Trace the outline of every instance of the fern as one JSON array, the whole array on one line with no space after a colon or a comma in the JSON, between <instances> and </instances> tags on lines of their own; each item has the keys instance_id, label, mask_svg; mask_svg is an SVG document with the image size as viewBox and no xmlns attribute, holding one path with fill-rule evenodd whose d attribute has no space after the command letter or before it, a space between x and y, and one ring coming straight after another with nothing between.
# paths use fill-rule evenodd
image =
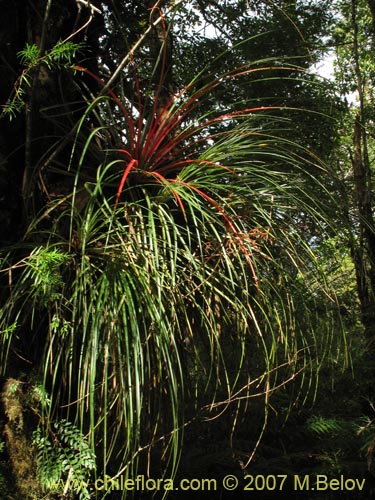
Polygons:
<instances>
[{"instance_id":1,"label":"fern","mask_svg":"<svg viewBox=\"0 0 375 500\"><path fill-rule=\"evenodd\" d=\"M325 436L329 435L342 433L348 429L348 422L339 419L331 418L327 418L316 416L312 416L307 423L308 430L314 434L321 436Z\"/></svg>"},{"instance_id":2,"label":"fern","mask_svg":"<svg viewBox=\"0 0 375 500\"><path fill-rule=\"evenodd\" d=\"M45 492L64 493L66 498L76 498L76 494L82 500L88 500L90 496L88 489L90 475L95 470L96 464L95 455L89 446L86 439L82 434L80 430L70 422L65 420L62 420L53 424L52 429L51 436L45 436L40 426L33 434L33 443L37 449L38 471L40 482Z\"/></svg>"}]
</instances>

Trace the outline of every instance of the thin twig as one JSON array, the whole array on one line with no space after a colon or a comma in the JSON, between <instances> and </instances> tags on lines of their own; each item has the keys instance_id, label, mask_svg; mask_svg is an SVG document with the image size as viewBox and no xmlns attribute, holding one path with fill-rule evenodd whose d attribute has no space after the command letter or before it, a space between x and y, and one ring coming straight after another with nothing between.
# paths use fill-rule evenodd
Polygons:
<instances>
[{"instance_id":1,"label":"thin twig","mask_svg":"<svg viewBox=\"0 0 375 500\"><path fill-rule=\"evenodd\" d=\"M98 8L96 6L92 5L90 1L84 0L76 0L77 5L78 4L82 4L86 7L90 9L91 9L92 12L96 12L100 14L102 14L102 11Z\"/></svg>"},{"instance_id":2,"label":"thin twig","mask_svg":"<svg viewBox=\"0 0 375 500\"><path fill-rule=\"evenodd\" d=\"M95 12L102 14L101 10L85 0L76 0L77 4L77 7L79 11L78 14L78 18L75 23L78 23L81 8L80 4L82 4L86 7L90 9L90 14L88 19L82 26L77 29L66 38L64 39L62 43L64 43L71 39L77 34L81 31L83 30L90 24L94 17Z\"/></svg>"},{"instance_id":3,"label":"thin twig","mask_svg":"<svg viewBox=\"0 0 375 500\"><path fill-rule=\"evenodd\" d=\"M128 52L122 60L108 81L104 86L101 91L99 95L104 95L106 92L113 84L127 64L131 61L134 53L141 45L147 36L151 31L155 27L161 22L163 21L164 17L163 15L159 15L159 17L150 23L148 27L142 35ZM181 0L177 0L166 13L169 13L178 5L183 1Z\"/></svg>"}]
</instances>

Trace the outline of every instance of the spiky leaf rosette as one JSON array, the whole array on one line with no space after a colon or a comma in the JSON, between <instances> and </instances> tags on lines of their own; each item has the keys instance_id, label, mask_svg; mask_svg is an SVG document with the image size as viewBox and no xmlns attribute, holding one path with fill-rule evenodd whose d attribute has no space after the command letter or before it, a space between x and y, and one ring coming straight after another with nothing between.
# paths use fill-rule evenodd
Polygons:
<instances>
[{"instance_id":1,"label":"spiky leaf rosette","mask_svg":"<svg viewBox=\"0 0 375 500\"><path fill-rule=\"evenodd\" d=\"M325 186L325 178L332 182L331 174L313 154L282 136L275 108L244 107L228 113L215 109L196 117L197 104L228 79L241 78L260 69L250 65L228 73L200 86L198 77L176 95L161 103L161 81L150 97L134 85L137 99L122 99L113 90L90 101L78 127L68 170L74 178L72 193L51 203L29 227L28 237L40 242L18 265L19 274L1 316L1 325L31 325L31 330L43 340L41 365L52 402L47 421L62 416L84 428L101 461L103 472L115 477L124 474L131 478L148 461L173 475L178 464L184 428L193 420L216 418L227 411L234 425L252 397L263 398L266 415L273 392L294 380L294 399L303 398L311 388L313 378L332 343L332 318L329 313L335 298L327 288L313 252L315 232L330 232L330 211L334 205ZM107 147L100 164L91 166L99 137L110 137L119 147ZM97 124L85 140L82 130L90 119ZM8 336L4 343L7 353L13 341ZM255 450L248 450L249 461Z\"/></svg>"}]
</instances>

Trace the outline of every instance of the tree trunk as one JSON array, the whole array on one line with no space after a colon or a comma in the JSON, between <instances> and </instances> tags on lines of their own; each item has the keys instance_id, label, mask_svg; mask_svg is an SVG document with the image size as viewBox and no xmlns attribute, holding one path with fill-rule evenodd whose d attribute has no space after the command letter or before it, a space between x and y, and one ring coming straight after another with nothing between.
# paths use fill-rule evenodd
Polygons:
<instances>
[{"instance_id":1,"label":"tree trunk","mask_svg":"<svg viewBox=\"0 0 375 500\"><path fill-rule=\"evenodd\" d=\"M372 215L371 192L371 176L370 165L366 158L367 143L363 144L364 136L366 132L360 120L360 116L358 115L355 122L354 133L354 155L352 161L358 217L358 236L356 246L353 253L356 272L358 294L361 306L362 321L365 328L367 337L373 342L375 339L375 231L374 220Z\"/></svg>"},{"instance_id":2,"label":"tree trunk","mask_svg":"<svg viewBox=\"0 0 375 500\"><path fill-rule=\"evenodd\" d=\"M372 178L368 147L368 138L366 130L366 122L364 102L364 84L360 64L360 57L358 43L358 28L356 16L356 0L352 0L352 24L354 37L353 50L354 64L357 81L357 88L359 99L359 110L355 119L353 141L354 154L352 158L356 207L358 216L357 227L357 236L353 251L354 262L356 271L357 287L361 308L362 322L365 328L366 336L371 342L375 342L375 225L373 216L372 195Z\"/></svg>"}]
</instances>

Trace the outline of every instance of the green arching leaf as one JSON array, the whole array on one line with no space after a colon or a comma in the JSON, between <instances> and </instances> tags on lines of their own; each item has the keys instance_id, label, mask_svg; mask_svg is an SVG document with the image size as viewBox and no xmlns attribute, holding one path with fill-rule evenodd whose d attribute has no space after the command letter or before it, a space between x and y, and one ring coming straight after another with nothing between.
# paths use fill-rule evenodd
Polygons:
<instances>
[{"instance_id":1,"label":"green arching leaf","mask_svg":"<svg viewBox=\"0 0 375 500\"><path fill-rule=\"evenodd\" d=\"M94 469L95 463L90 451L94 447L105 470L134 478L139 463L148 462L153 452L160 454L160 469L173 477L178 467L185 428L197 419L215 420L226 412L234 431L252 397L263 401L263 417L259 432L263 435L270 409L270 397L292 380L295 388L290 406L314 393L318 371L332 346L333 325L329 309L336 301L314 253L315 228L327 235L335 232L330 221L331 208L336 206L325 181L335 182L333 174L306 147L296 144L285 131L293 125L287 114L296 109L260 106L236 97L231 110L218 105L195 112L215 88L258 71L267 72L266 59L232 70L227 68L219 77L212 68L209 79L203 70L157 113L160 86L130 97L126 94L140 82L131 82L127 72L119 96L95 75L94 79L110 96L88 96L66 161L64 175L71 176L71 191L64 199L53 200L30 225L26 238L43 242L33 247L20 270L10 301L1 312L0 324L42 316L49 327L33 319L33 329L45 342L40 356L45 386L51 387L51 401L43 415L43 431L49 444L39 438L39 447L54 460L41 466L45 478L49 466L54 479L72 471L77 479ZM71 63L76 48L60 44L44 55L46 65ZM109 132L117 146L96 154L99 135ZM301 219L311 221L311 234L306 238L301 227ZM84 205L78 209L76 202L82 190L86 196ZM56 444L50 435L51 422L59 439ZM255 450L250 450L247 459L251 460ZM19 311L14 319L14 303Z\"/></svg>"}]
</instances>

